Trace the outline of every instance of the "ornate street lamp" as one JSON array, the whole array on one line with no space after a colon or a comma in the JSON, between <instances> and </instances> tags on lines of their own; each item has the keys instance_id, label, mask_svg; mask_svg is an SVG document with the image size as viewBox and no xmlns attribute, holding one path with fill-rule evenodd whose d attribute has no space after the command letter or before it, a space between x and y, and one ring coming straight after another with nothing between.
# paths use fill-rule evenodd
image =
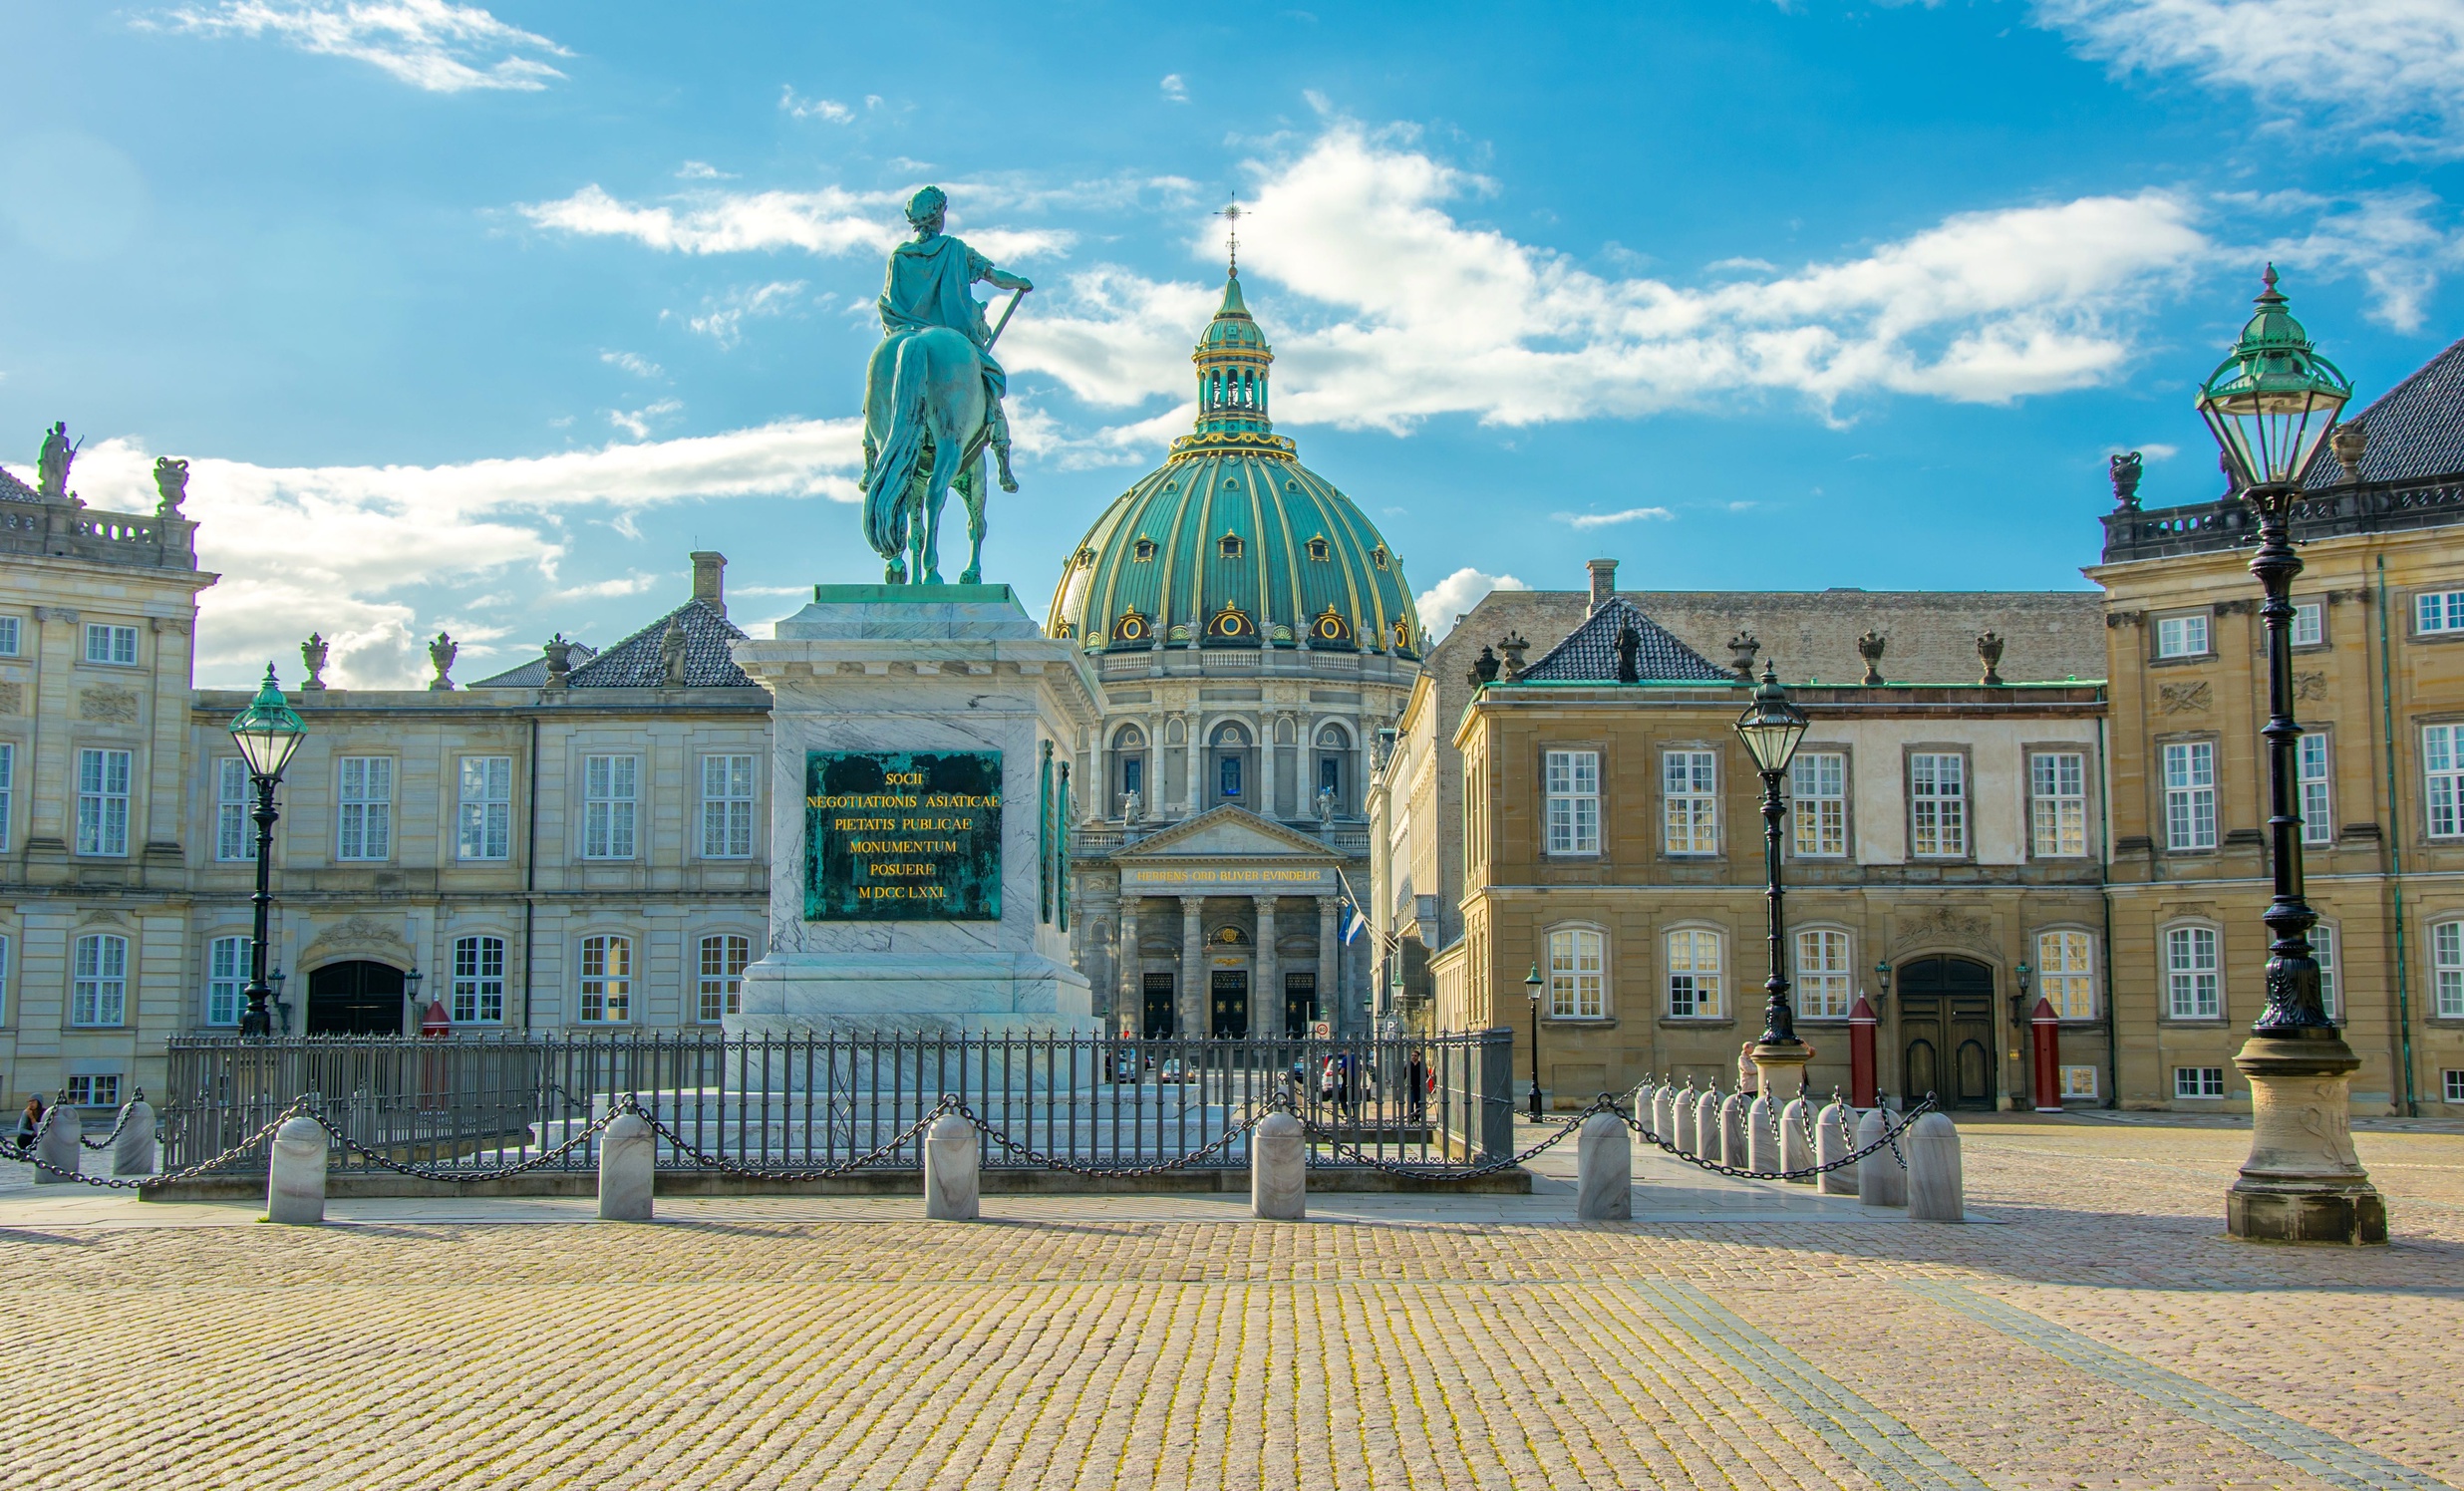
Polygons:
<instances>
[{"instance_id":1,"label":"ornate street lamp","mask_svg":"<svg viewBox=\"0 0 2464 1491\"><path fill-rule=\"evenodd\" d=\"M2349 1137L2347 1084L2359 1062L2322 1007L2319 969L2307 935L2317 919L2306 901L2296 774L2297 725L2290 648L2291 582L2305 567L2290 538L2290 516L2301 493L2299 481L2352 394L2349 379L2315 351L2280 291L2272 264L2239 342L2202 388L2196 405L2224 452L2229 471L2260 524L2260 544L2248 567L2263 586L2271 716L2262 733L2268 745L2273 895L2264 919L2272 935L2264 1009L2236 1062L2253 1086L2253 1152L2227 1197L2228 1232L2260 1240L2385 1243L2384 1206L2358 1162Z\"/></svg>"},{"instance_id":2,"label":"ornate street lamp","mask_svg":"<svg viewBox=\"0 0 2464 1491\"><path fill-rule=\"evenodd\" d=\"M269 663L263 684L250 705L231 721L230 729L258 793L253 818L258 828L253 947L246 1010L239 1029L243 1039L265 1039L272 1034L267 978L272 830L278 815L274 795L285 767L306 735L306 726L286 704Z\"/></svg>"},{"instance_id":3,"label":"ornate street lamp","mask_svg":"<svg viewBox=\"0 0 2464 1491\"><path fill-rule=\"evenodd\" d=\"M1764 792L1762 812L1765 824L1769 973L1766 983L1765 1025L1756 1051L1757 1066L1763 1063L1760 1047L1795 1047L1774 1053L1784 1060L1791 1059L1801 1067L1805 1057L1794 1030L1782 952L1781 780L1809 724L1806 713L1788 699L1768 660L1752 702L1735 723L1735 729L1762 777Z\"/></svg>"},{"instance_id":4,"label":"ornate street lamp","mask_svg":"<svg viewBox=\"0 0 2464 1491\"><path fill-rule=\"evenodd\" d=\"M1540 1058L1540 1005L1543 983L1535 960L1525 982L1525 989L1530 1003L1532 1019L1532 1058L1531 1081L1528 1097L1528 1115L1534 1122L1543 1118L1543 1099L1538 1077Z\"/></svg>"}]
</instances>

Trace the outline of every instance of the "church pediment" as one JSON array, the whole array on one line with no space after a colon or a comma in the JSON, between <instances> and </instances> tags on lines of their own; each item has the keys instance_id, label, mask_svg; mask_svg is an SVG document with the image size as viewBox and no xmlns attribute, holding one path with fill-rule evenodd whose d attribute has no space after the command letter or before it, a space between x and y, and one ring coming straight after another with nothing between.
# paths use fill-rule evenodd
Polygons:
<instances>
[{"instance_id":1,"label":"church pediment","mask_svg":"<svg viewBox=\"0 0 2464 1491\"><path fill-rule=\"evenodd\" d=\"M1195 859L1224 860L1304 858L1332 865L1343 857L1317 839L1281 826L1239 807L1222 806L1151 835L1111 856L1118 863L1127 865Z\"/></svg>"}]
</instances>

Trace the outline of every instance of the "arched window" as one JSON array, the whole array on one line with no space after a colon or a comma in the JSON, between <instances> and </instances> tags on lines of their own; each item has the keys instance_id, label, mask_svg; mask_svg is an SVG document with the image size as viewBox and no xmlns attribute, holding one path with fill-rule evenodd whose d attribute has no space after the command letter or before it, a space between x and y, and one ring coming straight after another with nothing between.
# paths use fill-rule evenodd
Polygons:
<instances>
[{"instance_id":1,"label":"arched window","mask_svg":"<svg viewBox=\"0 0 2464 1491\"><path fill-rule=\"evenodd\" d=\"M1605 938L1600 932L1586 929L1559 929L1548 934L1549 999L1551 1019L1605 1019Z\"/></svg>"},{"instance_id":2,"label":"arched window","mask_svg":"<svg viewBox=\"0 0 2464 1491\"><path fill-rule=\"evenodd\" d=\"M503 1021L505 982L505 940L491 936L470 936L457 939L454 945L453 980L450 992L449 1017L455 1025L497 1024Z\"/></svg>"},{"instance_id":3,"label":"arched window","mask_svg":"<svg viewBox=\"0 0 2464 1491\"><path fill-rule=\"evenodd\" d=\"M75 941L70 1024L80 1027L117 1027L125 1024L128 963L128 939L113 934L89 934Z\"/></svg>"},{"instance_id":4,"label":"arched window","mask_svg":"<svg viewBox=\"0 0 2464 1491\"><path fill-rule=\"evenodd\" d=\"M1144 786L1145 739L1141 730L1135 726L1125 726L1117 733L1113 741L1113 812L1124 812L1127 794L1137 792L1143 804L1146 794Z\"/></svg>"},{"instance_id":5,"label":"arched window","mask_svg":"<svg viewBox=\"0 0 2464 1491\"><path fill-rule=\"evenodd\" d=\"M2436 1009L2439 1019L2464 1019L2464 922L2443 922L2432 927L2432 961Z\"/></svg>"},{"instance_id":6,"label":"arched window","mask_svg":"<svg viewBox=\"0 0 2464 1491\"><path fill-rule=\"evenodd\" d=\"M2051 930L2038 933L2036 943L2039 990L2058 1018L2065 1020L2090 1020L2095 1016L2091 936L2082 930Z\"/></svg>"},{"instance_id":7,"label":"arched window","mask_svg":"<svg viewBox=\"0 0 2464 1491\"><path fill-rule=\"evenodd\" d=\"M1335 813L1349 812L1347 759L1350 743L1341 727L1328 723L1320 729L1316 738L1316 764L1314 794L1320 800L1331 792Z\"/></svg>"},{"instance_id":8,"label":"arched window","mask_svg":"<svg viewBox=\"0 0 2464 1491\"><path fill-rule=\"evenodd\" d=\"M1797 1014L1808 1019L1846 1019L1852 998L1849 936L1845 932L1823 929L1808 929L1795 934L1796 968L1794 980Z\"/></svg>"},{"instance_id":9,"label":"arched window","mask_svg":"<svg viewBox=\"0 0 2464 1491\"><path fill-rule=\"evenodd\" d=\"M1157 545L1150 537L1140 537L1133 543L1133 559L1140 562L1151 561L1155 554Z\"/></svg>"},{"instance_id":10,"label":"arched window","mask_svg":"<svg viewBox=\"0 0 2464 1491\"><path fill-rule=\"evenodd\" d=\"M1245 769L1250 738L1240 726L1227 723L1218 727L1211 738L1214 799L1218 803L1244 801L1246 796Z\"/></svg>"},{"instance_id":11,"label":"arched window","mask_svg":"<svg viewBox=\"0 0 2464 1491\"><path fill-rule=\"evenodd\" d=\"M716 1024L726 1016L741 1013L744 970L752 960L751 939L746 934L719 934L702 937L699 943L698 1019L705 1024Z\"/></svg>"},{"instance_id":12,"label":"arched window","mask_svg":"<svg viewBox=\"0 0 2464 1491\"><path fill-rule=\"evenodd\" d=\"M622 1023L629 1020L631 987L633 976L633 952L629 937L596 934L582 939L579 990L579 1019L586 1023Z\"/></svg>"},{"instance_id":13,"label":"arched window","mask_svg":"<svg viewBox=\"0 0 2464 1491\"><path fill-rule=\"evenodd\" d=\"M1682 929L1671 932L1667 939L1668 996L1670 1017L1681 1019L1717 1019L1725 1014L1723 991L1724 951L1720 933L1707 929Z\"/></svg>"}]
</instances>

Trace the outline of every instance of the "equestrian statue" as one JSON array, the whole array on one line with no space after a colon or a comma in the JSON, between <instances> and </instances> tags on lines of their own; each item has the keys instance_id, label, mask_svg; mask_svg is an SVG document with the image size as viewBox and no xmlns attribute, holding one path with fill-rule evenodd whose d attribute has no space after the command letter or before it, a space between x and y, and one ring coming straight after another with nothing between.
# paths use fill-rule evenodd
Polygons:
<instances>
[{"instance_id":1,"label":"equestrian statue","mask_svg":"<svg viewBox=\"0 0 2464 1491\"><path fill-rule=\"evenodd\" d=\"M997 460L1002 490L1019 489L1010 467L1010 437L1002 403L1007 379L991 348L1032 283L997 267L962 241L943 232L948 200L940 187L928 186L914 194L904 210L916 237L891 251L878 308L884 336L868 362L864 422L864 519L868 542L884 558L887 583L942 584L937 548L940 513L953 485L967 506L971 552L960 584L980 584L986 498L983 452L989 447ZM999 324L990 328L970 287L979 280L1015 292Z\"/></svg>"}]
</instances>

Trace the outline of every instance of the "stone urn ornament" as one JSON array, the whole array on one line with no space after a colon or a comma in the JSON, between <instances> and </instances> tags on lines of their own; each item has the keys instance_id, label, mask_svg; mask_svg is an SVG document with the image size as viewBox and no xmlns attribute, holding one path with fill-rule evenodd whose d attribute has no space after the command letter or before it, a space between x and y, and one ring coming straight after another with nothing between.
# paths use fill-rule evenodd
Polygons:
<instances>
[{"instance_id":1,"label":"stone urn ornament","mask_svg":"<svg viewBox=\"0 0 2464 1491\"><path fill-rule=\"evenodd\" d=\"M186 459L163 456L155 461L153 472L158 494L157 516L182 517L181 506L188 478L189 463Z\"/></svg>"},{"instance_id":2,"label":"stone urn ornament","mask_svg":"<svg viewBox=\"0 0 2464 1491\"><path fill-rule=\"evenodd\" d=\"M542 646L547 672L547 688L565 688L571 668L571 657L576 645L558 631Z\"/></svg>"},{"instance_id":3,"label":"stone urn ornament","mask_svg":"<svg viewBox=\"0 0 2464 1491\"><path fill-rule=\"evenodd\" d=\"M322 671L328 659L330 645L319 633L313 633L302 645L300 650L307 678L301 687L305 691L324 691L327 687L322 678Z\"/></svg>"},{"instance_id":4,"label":"stone urn ornament","mask_svg":"<svg viewBox=\"0 0 2464 1491\"><path fill-rule=\"evenodd\" d=\"M2108 470L2117 510L2126 511L2137 511L2140 505L2137 495L2143 472L2143 458L2141 452L2134 450L2113 455L2109 458Z\"/></svg>"},{"instance_id":5,"label":"stone urn ornament","mask_svg":"<svg viewBox=\"0 0 2464 1491\"><path fill-rule=\"evenodd\" d=\"M458 645L442 630L427 649L435 671L435 677L429 687L431 691L450 692L456 688L450 677L450 671L458 654Z\"/></svg>"},{"instance_id":6,"label":"stone urn ornament","mask_svg":"<svg viewBox=\"0 0 2464 1491\"><path fill-rule=\"evenodd\" d=\"M2004 682L1998 670L2005 647L2004 639L1989 629L1977 638L1976 647L1983 669L1981 684L1987 686L2002 686Z\"/></svg>"},{"instance_id":7,"label":"stone urn ornament","mask_svg":"<svg viewBox=\"0 0 2464 1491\"><path fill-rule=\"evenodd\" d=\"M1727 644L1732 654L1732 666L1739 681L1750 684L1753 680L1756 657L1760 649L1758 639L1748 630L1741 629Z\"/></svg>"},{"instance_id":8,"label":"stone urn ornament","mask_svg":"<svg viewBox=\"0 0 2464 1491\"><path fill-rule=\"evenodd\" d=\"M1887 637L1870 629L1856 639L1856 648L1865 665L1865 672L1861 683L1867 687L1880 687L1886 682L1880 668L1887 644Z\"/></svg>"}]
</instances>

